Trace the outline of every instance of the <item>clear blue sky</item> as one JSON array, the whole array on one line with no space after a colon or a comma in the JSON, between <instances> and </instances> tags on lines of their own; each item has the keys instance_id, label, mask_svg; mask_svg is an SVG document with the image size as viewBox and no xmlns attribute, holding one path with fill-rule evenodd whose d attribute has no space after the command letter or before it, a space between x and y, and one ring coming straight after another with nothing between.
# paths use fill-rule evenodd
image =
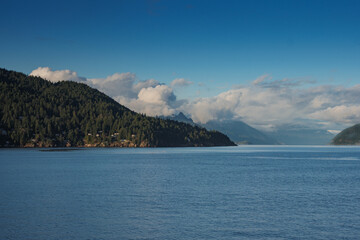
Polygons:
<instances>
[{"instance_id":1,"label":"clear blue sky","mask_svg":"<svg viewBox=\"0 0 360 240\"><path fill-rule=\"evenodd\" d=\"M332 1L328 0L296 1L287 0L259 1L255 0L243 1L189 1L185 0L157 1L50 1L2 1L0 19L1 32L0 37L0 67L28 73L38 67L50 67L55 70L64 69L74 70L81 76L92 78L105 77L116 72L133 72L142 80L152 78L168 83L175 78L183 78L196 83L206 83L214 89L210 94L216 94L216 90L238 84L245 84L266 73L277 79L306 77L316 81L320 84L329 83L334 84L353 85L360 81L360 1Z\"/></svg>"}]
</instances>

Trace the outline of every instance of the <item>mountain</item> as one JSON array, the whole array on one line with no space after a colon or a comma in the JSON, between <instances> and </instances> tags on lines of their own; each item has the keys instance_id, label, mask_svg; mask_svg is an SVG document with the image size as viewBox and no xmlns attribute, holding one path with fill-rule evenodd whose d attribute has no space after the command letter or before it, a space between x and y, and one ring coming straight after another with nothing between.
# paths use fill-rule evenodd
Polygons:
<instances>
[{"instance_id":1,"label":"mountain","mask_svg":"<svg viewBox=\"0 0 360 240\"><path fill-rule=\"evenodd\" d=\"M326 130L324 130L312 125L288 124L279 125L276 130L269 132L263 132L254 128L243 122L238 120L210 121L205 124L195 124L192 119L180 112L179 114L165 117L164 118L187 123L204 127L209 130L216 130L224 133L234 142L238 144L251 144L274 145L278 144L295 145L324 145L329 144L334 136L334 134Z\"/></svg>"},{"instance_id":2,"label":"mountain","mask_svg":"<svg viewBox=\"0 0 360 240\"><path fill-rule=\"evenodd\" d=\"M224 133L233 141L238 144L255 144L259 145L278 144L278 142L276 139L272 138L260 131L239 120L225 120L221 121L210 121L205 124L200 125L207 129L212 130L216 130Z\"/></svg>"},{"instance_id":3,"label":"mountain","mask_svg":"<svg viewBox=\"0 0 360 240\"><path fill-rule=\"evenodd\" d=\"M181 112L180 113L169 116L161 116L161 118L175 121L186 123L190 124L196 126L194 125L201 126L199 125L194 123L192 119L187 117Z\"/></svg>"},{"instance_id":4,"label":"mountain","mask_svg":"<svg viewBox=\"0 0 360 240\"><path fill-rule=\"evenodd\" d=\"M39 77L28 76L24 74L0 68L0 146L29 147L85 146L89 147L102 146L133 147L169 147L192 146L230 146L235 144L225 135L216 131L208 131L204 128L170 120L150 117L136 113L123 106L104 94L84 84L68 81L52 83Z\"/></svg>"},{"instance_id":5,"label":"mountain","mask_svg":"<svg viewBox=\"0 0 360 240\"><path fill-rule=\"evenodd\" d=\"M266 132L269 136L278 140L281 144L292 145L324 145L329 144L334 136L333 134L326 130L299 125L294 125L288 124L277 127L277 130L270 132Z\"/></svg>"},{"instance_id":6,"label":"mountain","mask_svg":"<svg viewBox=\"0 0 360 240\"><path fill-rule=\"evenodd\" d=\"M360 145L360 124L357 124L353 126L345 129L335 136L332 141L332 144L337 145Z\"/></svg>"},{"instance_id":7,"label":"mountain","mask_svg":"<svg viewBox=\"0 0 360 240\"><path fill-rule=\"evenodd\" d=\"M210 121L205 124L198 124L194 123L192 119L187 117L181 112L179 114L165 117L162 118L178 121L181 122L185 122L194 125L198 125L204 127L209 130L216 130L224 133L233 141L238 144L278 144L278 141L270 137L258 130L252 127L241 121L235 120L228 120L218 121L214 120Z\"/></svg>"}]
</instances>

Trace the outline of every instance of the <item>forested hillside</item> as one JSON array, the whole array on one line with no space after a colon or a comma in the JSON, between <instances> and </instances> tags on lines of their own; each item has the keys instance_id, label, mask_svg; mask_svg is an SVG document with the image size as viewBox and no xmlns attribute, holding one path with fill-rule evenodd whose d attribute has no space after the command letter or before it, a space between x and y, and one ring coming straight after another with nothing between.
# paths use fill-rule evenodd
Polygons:
<instances>
[{"instance_id":1,"label":"forested hillside","mask_svg":"<svg viewBox=\"0 0 360 240\"><path fill-rule=\"evenodd\" d=\"M337 135L335 137L332 141L333 144L338 145L359 145L360 143L360 124L357 124L353 126L345 129Z\"/></svg>"},{"instance_id":2,"label":"forested hillside","mask_svg":"<svg viewBox=\"0 0 360 240\"><path fill-rule=\"evenodd\" d=\"M99 91L84 84L68 81L53 83L38 77L29 76L17 72L0 69L0 147L45 147L68 146L107 146L130 147L209 146L217 146L234 145L225 134L215 131L207 131L206 129L179 122L150 117L133 112Z\"/></svg>"}]
</instances>

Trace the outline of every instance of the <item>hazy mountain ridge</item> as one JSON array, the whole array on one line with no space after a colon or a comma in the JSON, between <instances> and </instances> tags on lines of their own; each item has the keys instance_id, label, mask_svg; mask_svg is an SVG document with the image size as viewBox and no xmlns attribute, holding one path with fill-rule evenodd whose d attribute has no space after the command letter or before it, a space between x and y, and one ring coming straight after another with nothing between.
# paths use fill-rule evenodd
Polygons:
<instances>
[{"instance_id":1,"label":"hazy mountain ridge","mask_svg":"<svg viewBox=\"0 0 360 240\"><path fill-rule=\"evenodd\" d=\"M237 120L229 120L219 121L213 120L208 122L204 124L198 124L194 122L190 117L186 117L181 111L179 114L165 117L161 118L169 119L181 122L185 122L194 125L202 126L209 130L216 130L221 132L225 134L233 141L238 144L256 144L261 145L276 144L280 144L277 140L270 137L266 134L256 129L241 121Z\"/></svg>"},{"instance_id":2,"label":"hazy mountain ridge","mask_svg":"<svg viewBox=\"0 0 360 240\"><path fill-rule=\"evenodd\" d=\"M84 84L68 81L52 83L39 77L28 76L24 74L0 68L0 146L33 147L78 146L154 147L206 146L223 146L234 145L226 135L216 131L208 131L204 128L174 121L150 117L133 112L99 91Z\"/></svg>"},{"instance_id":3,"label":"hazy mountain ridge","mask_svg":"<svg viewBox=\"0 0 360 240\"><path fill-rule=\"evenodd\" d=\"M281 125L277 127L277 129L271 132L267 132L267 134L280 142L280 144L293 145L326 145L330 143L334 135L327 130L319 129L321 128L312 127L304 125L292 124L287 124L285 125Z\"/></svg>"},{"instance_id":4,"label":"hazy mountain ridge","mask_svg":"<svg viewBox=\"0 0 360 240\"><path fill-rule=\"evenodd\" d=\"M185 113L179 112L180 113L168 116L160 116L160 118L167 119L180 122L186 123L196 126L194 125L201 126L200 124L196 124L190 117L187 117L183 114Z\"/></svg>"},{"instance_id":5,"label":"hazy mountain ridge","mask_svg":"<svg viewBox=\"0 0 360 240\"><path fill-rule=\"evenodd\" d=\"M232 140L238 144L246 144L269 145L280 144L277 140L270 137L266 134L256 129L241 121L237 120L233 120L215 121L213 120L201 125L202 126L209 130L215 130L220 131L226 134Z\"/></svg>"},{"instance_id":6,"label":"hazy mountain ridge","mask_svg":"<svg viewBox=\"0 0 360 240\"><path fill-rule=\"evenodd\" d=\"M244 122L237 120L229 120L219 121L213 120L203 124L196 123L189 117L187 117L182 112L171 116L163 117L161 118L174 120L204 127L209 130L216 130L224 133L233 141L238 144L274 145L282 144L285 145L325 145L329 144L334 136L335 135L326 130L313 126L294 124L287 124L278 126L274 131L262 131L252 127Z\"/></svg>"}]
</instances>

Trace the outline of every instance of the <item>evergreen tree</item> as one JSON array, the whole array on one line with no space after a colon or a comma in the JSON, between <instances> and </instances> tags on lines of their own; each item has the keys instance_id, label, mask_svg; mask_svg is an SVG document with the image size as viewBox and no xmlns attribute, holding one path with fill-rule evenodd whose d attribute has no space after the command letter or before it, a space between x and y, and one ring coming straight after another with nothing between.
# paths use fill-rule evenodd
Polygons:
<instances>
[{"instance_id":1,"label":"evergreen tree","mask_svg":"<svg viewBox=\"0 0 360 240\"><path fill-rule=\"evenodd\" d=\"M215 131L207 131L206 129L179 122L150 117L133 112L97 90L84 84L67 81L52 83L38 77L28 76L24 74L0 69L0 146L65 146L68 142L73 146L82 146L86 144L112 146L127 146L129 142L138 146L143 143L149 146L211 146L234 145L227 136ZM121 141L126 138L128 142Z\"/></svg>"}]
</instances>

